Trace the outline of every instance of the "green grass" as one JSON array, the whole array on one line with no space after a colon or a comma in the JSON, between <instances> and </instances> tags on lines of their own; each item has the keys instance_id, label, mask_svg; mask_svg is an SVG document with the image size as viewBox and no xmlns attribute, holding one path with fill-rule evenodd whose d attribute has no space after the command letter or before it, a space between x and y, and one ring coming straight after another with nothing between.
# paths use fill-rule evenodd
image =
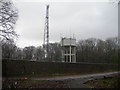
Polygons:
<instances>
[{"instance_id":1,"label":"green grass","mask_svg":"<svg viewBox=\"0 0 120 90\"><path fill-rule=\"evenodd\" d=\"M26 79L18 80L19 79L11 80L13 79L9 80L11 79L8 80L4 82L3 83L3 88L29 88L27 89L36 88L68 88L68 83L67 85L68 81L68 80L57 81L43 80L32 80L28 79L24 80Z\"/></svg>"},{"instance_id":2,"label":"green grass","mask_svg":"<svg viewBox=\"0 0 120 90\"><path fill-rule=\"evenodd\" d=\"M117 84L120 84L120 76L116 76L114 77L110 77L112 78L108 77L103 79L97 80L88 81L86 84L88 86L92 88L120 88L120 86Z\"/></svg>"}]
</instances>

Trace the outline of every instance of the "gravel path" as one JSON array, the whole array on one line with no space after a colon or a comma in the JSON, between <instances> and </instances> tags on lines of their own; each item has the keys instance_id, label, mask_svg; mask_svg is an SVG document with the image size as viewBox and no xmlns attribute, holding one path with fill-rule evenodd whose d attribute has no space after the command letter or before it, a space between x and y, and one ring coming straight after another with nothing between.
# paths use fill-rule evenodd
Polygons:
<instances>
[{"instance_id":1,"label":"gravel path","mask_svg":"<svg viewBox=\"0 0 120 90\"><path fill-rule=\"evenodd\" d=\"M83 79L96 78L100 78L105 76L109 76L118 74L120 72L108 72L106 73L93 74L83 75L78 75L64 76L60 76L50 77L46 78L48 77L44 78L31 78L31 80L60 80L73 79Z\"/></svg>"}]
</instances>

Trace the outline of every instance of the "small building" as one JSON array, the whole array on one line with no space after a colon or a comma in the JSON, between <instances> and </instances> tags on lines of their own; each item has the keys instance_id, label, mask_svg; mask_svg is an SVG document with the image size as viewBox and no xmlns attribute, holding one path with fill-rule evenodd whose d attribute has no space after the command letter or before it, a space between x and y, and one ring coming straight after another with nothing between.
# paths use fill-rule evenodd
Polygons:
<instances>
[{"instance_id":1,"label":"small building","mask_svg":"<svg viewBox=\"0 0 120 90\"><path fill-rule=\"evenodd\" d=\"M61 39L62 53L62 62L69 62L76 63L76 39L72 38L63 38Z\"/></svg>"}]
</instances>

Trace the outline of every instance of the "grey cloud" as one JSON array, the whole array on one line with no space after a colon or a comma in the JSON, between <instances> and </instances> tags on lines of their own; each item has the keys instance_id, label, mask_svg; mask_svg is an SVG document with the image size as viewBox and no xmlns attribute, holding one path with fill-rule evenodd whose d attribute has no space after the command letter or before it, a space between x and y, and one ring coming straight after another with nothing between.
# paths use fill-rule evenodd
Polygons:
<instances>
[{"instance_id":1,"label":"grey cloud","mask_svg":"<svg viewBox=\"0 0 120 90\"><path fill-rule=\"evenodd\" d=\"M117 11L117 7L109 3L80 3L82 2L74 3L76 2L70 3L52 3L51 1L50 6L50 16L50 41L53 42L60 41L60 33L61 35L69 37L71 31L71 37L73 33L74 33L77 40L81 39L85 39L91 37L99 38L104 39L108 37L117 36L118 31L117 28L118 27L117 22L118 17L116 16L118 15ZM37 44L37 41L42 42L43 38L44 25L45 21L45 4L43 3L23 2L17 4L19 11L20 17L17 24L16 29L16 31L20 33L22 39L21 41L21 38L19 42L23 42L25 40L31 41L35 41Z\"/></svg>"}]
</instances>

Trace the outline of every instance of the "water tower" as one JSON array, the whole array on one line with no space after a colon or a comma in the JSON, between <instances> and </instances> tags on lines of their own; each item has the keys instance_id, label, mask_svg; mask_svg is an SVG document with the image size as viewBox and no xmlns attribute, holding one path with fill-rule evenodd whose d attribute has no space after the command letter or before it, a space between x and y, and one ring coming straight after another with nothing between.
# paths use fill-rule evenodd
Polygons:
<instances>
[{"instance_id":1,"label":"water tower","mask_svg":"<svg viewBox=\"0 0 120 90\"><path fill-rule=\"evenodd\" d=\"M74 38L63 38L61 39L62 53L62 62L70 62L75 63L76 61L76 39Z\"/></svg>"}]
</instances>

